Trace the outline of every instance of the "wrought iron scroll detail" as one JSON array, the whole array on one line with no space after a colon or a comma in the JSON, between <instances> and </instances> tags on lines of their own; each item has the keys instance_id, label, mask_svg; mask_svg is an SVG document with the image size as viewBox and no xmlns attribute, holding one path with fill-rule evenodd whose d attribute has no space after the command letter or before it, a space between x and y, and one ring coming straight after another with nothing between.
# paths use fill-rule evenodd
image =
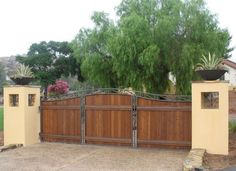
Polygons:
<instances>
[{"instance_id":1,"label":"wrought iron scroll detail","mask_svg":"<svg viewBox=\"0 0 236 171\"><path fill-rule=\"evenodd\" d=\"M183 95L165 94L155 94L151 93L143 92L132 90L127 89L109 88L91 88L93 89L88 89L72 91L69 93L68 94L59 96L55 98L49 98L49 100L65 99L77 97L80 97L84 95L99 94L119 94L136 95L137 97L141 97L151 99L156 99L162 101L167 101L182 102L180 101L187 102L191 102L191 96L187 95Z\"/></svg>"},{"instance_id":2,"label":"wrought iron scroll detail","mask_svg":"<svg viewBox=\"0 0 236 171\"><path fill-rule=\"evenodd\" d=\"M132 97L132 112L131 110L132 118L132 147L135 148L137 147L137 97L138 96L134 95Z\"/></svg>"}]
</instances>

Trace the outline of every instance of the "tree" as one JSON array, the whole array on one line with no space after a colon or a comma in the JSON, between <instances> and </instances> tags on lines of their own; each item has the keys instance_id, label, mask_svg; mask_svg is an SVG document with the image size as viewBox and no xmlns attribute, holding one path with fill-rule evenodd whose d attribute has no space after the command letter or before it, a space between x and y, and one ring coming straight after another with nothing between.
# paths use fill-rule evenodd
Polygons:
<instances>
[{"instance_id":1,"label":"tree","mask_svg":"<svg viewBox=\"0 0 236 171\"><path fill-rule=\"evenodd\" d=\"M119 17L117 24L115 24L103 13L96 13L92 18L95 24L94 29L85 29L80 32L73 42L75 50L75 56L82 64L82 73L88 80L95 83L99 86L109 86L132 87L138 90L145 90L150 92L163 93L168 88L169 84L168 77L170 72L176 77L176 89L178 94L191 94L191 80L198 78L194 72L194 68L203 54L213 53L217 56L229 57L232 50L229 46L231 38L227 30L221 29L218 25L217 18L207 9L203 0L138 0L123 0L116 10Z\"/></svg>"},{"instance_id":2,"label":"tree","mask_svg":"<svg viewBox=\"0 0 236 171\"><path fill-rule=\"evenodd\" d=\"M4 93L3 92L3 87L6 83L6 74L4 65L1 63L0 64L0 94Z\"/></svg>"},{"instance_id":3,"label":"tree","mask_svg":"<svg viewBox=\"0 0 236 171\"><path fill-rule=\"evenodd\" d=\"M73 51L68 42L57 42L53 41L47 42L43 41L38 44L36 43L32 44L26 56L18 56L17 59L20 63L23 63L32 67L32 71L37 80L39 80L40 84L44 87L45 99L47 96L47 85L52 84L58 79L62 76L77 75L79 80L83 80L83 76L82 78L80 71L80 66L76 61L76 60L73 56Z\"/></svg>"},{"instance_id":4,"label":"tree","mask_svg":"<svg viewBox=\"0 0 236 171\"><path fill-rule=\"evenodd\" d=\"M118 87L116 74L113 70L113 60L112 62L113 57L109 49L110 42L113 37L115 33L115 27L113 23L108 19L107 14L100 12L95 12L92 18L95 24L95 28L91 30L92 29L84 29L80 30L80 32L73 41L73 45L75 53L75 58L76 56L78 63L82 63L81 68L82 73L85 78L91 82L94 86L105 87Z\"/></svg>"}]
</instances>

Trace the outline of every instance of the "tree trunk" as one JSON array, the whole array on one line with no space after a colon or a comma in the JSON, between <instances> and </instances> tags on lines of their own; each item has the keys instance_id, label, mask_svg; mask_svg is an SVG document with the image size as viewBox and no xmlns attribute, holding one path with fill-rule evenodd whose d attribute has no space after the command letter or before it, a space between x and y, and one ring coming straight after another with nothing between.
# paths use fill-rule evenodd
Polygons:
<instances>
[{"instance_id":1,"label":"tree trunk","mask_svg":"<svg viewBox=\"0 0 236 171\"><path fill-rule=\"evenodd\" d=\"M44 100L47 100L48 97L46 96L48 95L47 86L45 86L44 89Z\"/></svg>"}]
</instances>

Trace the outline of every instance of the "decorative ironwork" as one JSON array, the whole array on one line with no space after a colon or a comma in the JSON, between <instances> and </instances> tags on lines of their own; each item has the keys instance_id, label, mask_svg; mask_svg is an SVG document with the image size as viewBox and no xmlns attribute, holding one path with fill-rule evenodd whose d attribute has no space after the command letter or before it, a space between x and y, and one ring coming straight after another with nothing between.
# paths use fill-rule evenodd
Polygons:
<instances>
[{"instance_id":1,"label":"decorative ironwork","mask_svg":"<svg viewBox=\"0 0 236 171\"><path fill-rule=\"evenodd\" d=\"M10 106L12 107L16 107L19 106L19 95L17 94L10 94L9 97Z\"/></svg>"},{"instance_id":2,"label":"decorative ironwork","mask_svg":"<svg viewBox=\"0 0 236 171\"><path fill-rule=\"evenodd\" d=\"M28 106L34 106L35 102L36 94L28 94Z\"/></svg>"},{"instance_id":3,"label":"decorative ironwork","mask_svg":"<svg viewBox=\"0 0 236 171\"><path fill-rule=\"evenodd\" d=\"M189 95L184 95L166 94L156 94L138 91L128 89L110 88L91 88L93 89L88 89L76 91L71 92L65 95L58 96L57 98L52 98L48 100L64 99L71 98L95 94L117 94L132 95L136 95L137 97L141 97L151 99L157 99L161 101L173 101L182 102L180 101L190 102L191 100L191 96Z\"/></svg>"},{"instance_id":4,"label":"decorative ironwork","mask_svg":"<svg viewBox=\"0 0 236 171\"><path fill-rule=\"evenodd\" d=\"M201 94L202 98L201 96L202 100L202 109L218 109L219 107L219 92L202 92Z\"/></svg>"}]
</instances>

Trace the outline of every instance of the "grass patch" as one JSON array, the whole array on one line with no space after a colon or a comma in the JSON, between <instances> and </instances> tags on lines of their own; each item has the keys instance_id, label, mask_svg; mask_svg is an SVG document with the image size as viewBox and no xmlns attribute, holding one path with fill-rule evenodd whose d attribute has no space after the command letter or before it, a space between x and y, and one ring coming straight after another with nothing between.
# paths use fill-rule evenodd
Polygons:
<instances>
[{"instance_id":1,"label":"grass patch","mask_svg":"<svg viewBox=\"0 0 236 171\"><path fill-rule=\"evenodd\" d=\"M3 129L3 109L4 108L0 107L0 131L4 130Z\"/></svg>"}]
</instances>

